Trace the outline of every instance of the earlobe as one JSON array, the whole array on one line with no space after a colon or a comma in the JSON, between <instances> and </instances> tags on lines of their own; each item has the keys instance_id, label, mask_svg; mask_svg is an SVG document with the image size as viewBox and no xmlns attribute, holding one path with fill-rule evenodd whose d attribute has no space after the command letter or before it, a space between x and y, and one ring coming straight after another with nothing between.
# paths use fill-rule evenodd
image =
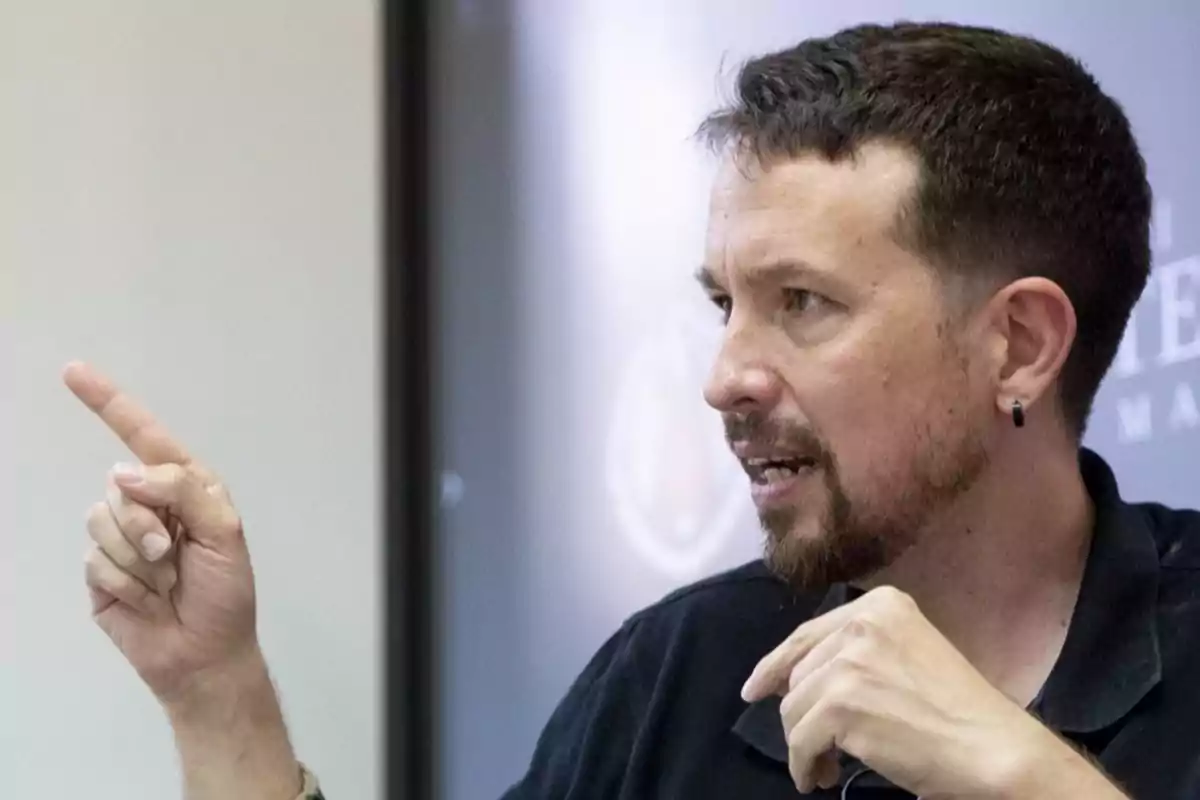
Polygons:
<instances>
[{"instance_id":1,"label":"earlobe","mask_svg":"<svg viewBox=\"0 0 1200 800\"><path fill-rule=\"evenodd\" d=\"M1014 427L1019 428L1025 427L1027 419L1027 406L1025 402L1018 398L1006 398L1003 394L997 397L996 407L1002 414L1010 416Z\"/></svg>"}]
</instances>

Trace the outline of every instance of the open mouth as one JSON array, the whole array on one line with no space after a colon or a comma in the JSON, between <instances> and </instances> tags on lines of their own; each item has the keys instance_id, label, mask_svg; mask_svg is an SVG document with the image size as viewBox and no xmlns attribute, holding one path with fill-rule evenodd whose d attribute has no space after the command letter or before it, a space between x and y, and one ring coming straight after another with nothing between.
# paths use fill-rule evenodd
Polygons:
<instances>
[{"instance_id":1,"label":"open mouth","mask_svg":"<svg viewBox=\"0 0 1200 800\"><path fill-rule=\"evenodd\" d=\"M816 467L816 460L811 458L795 457L780 457L778 458L754 458L742 460L743 466L752 483L762 485L767 485L792 478L802 471Z\"/></svg>"}]
</instances>

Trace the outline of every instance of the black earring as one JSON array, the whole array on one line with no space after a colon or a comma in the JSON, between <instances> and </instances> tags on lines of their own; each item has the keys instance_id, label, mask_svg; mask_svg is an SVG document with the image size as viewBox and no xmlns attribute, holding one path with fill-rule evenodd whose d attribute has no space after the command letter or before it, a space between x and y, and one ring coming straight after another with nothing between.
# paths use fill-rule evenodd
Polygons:
<instances>
[{"instance_id":1,"label":"black earring","mask_svg":"<svg viewBox=\"0 0 1200 800\"><path fill-rule=\"evenodd\" d=\"M1025 423L1025 411L1020 400L1013 400L1011 410L1013 423L1015 427L1020 428L1024 427Z\"/></svg>"}]
</instances>

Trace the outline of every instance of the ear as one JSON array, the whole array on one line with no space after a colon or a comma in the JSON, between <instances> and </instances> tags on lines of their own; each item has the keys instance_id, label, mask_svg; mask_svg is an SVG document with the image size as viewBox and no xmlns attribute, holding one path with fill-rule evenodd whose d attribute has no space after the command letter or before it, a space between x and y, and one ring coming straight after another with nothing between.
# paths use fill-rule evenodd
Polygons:
<instances>
[{"instance_id":1,"label":"ear","mask_svg":"<svg viewBox=\"0 0 1200 800\"><path fill-rule=\"evenodd\" d=\"M1058 377L1074 342L1077 322L1074 306L1059 285L1045 278L1031 277L1017 280L1003 287L988 304L991 325L998 409L1005 414L1011 414L1015 400L1027 410L1046 395Z\"/></svg>"}]
</instances>

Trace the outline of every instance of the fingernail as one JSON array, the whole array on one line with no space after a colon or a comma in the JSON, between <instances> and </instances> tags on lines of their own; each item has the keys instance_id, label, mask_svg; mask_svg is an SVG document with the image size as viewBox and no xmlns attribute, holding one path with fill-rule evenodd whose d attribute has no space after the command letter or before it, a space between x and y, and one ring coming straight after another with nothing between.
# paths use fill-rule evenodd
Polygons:
<instances>
[{"instance_id":1,"label":"fingernail","mask_svg":"<svg viewBox=\"0 0 1200 800\"><path fill-rule=\"evenodd\" d=\"M139 465L127 463L119 463L114 466L112 472L113 478L118 484L126 486L132 486L140 484L144 478L141 466Z\"/></svg>"},{"instance_id":2,"label":"fingernail","mask_svg":"<svg viewBox=\"0 0 1200 800\"><path fill-rule=\"evenodd\" d=\"M751 686L753 679L753 677L746 681L741 690L741 696L744 702L751 702Z\"/></svg>"},{"instance_id":3,"label":"fingernail","mask_svg":"<svg viewBox=\"0 0 1200 800\"><path fill-rule=\"evenodd\" d=\"M163 556L170 548L171 544L170 539L159 533L152 533L145 536L142 541L142 545L143 551L148 560L155 561Z\"/></svg>"}]
</instances>

